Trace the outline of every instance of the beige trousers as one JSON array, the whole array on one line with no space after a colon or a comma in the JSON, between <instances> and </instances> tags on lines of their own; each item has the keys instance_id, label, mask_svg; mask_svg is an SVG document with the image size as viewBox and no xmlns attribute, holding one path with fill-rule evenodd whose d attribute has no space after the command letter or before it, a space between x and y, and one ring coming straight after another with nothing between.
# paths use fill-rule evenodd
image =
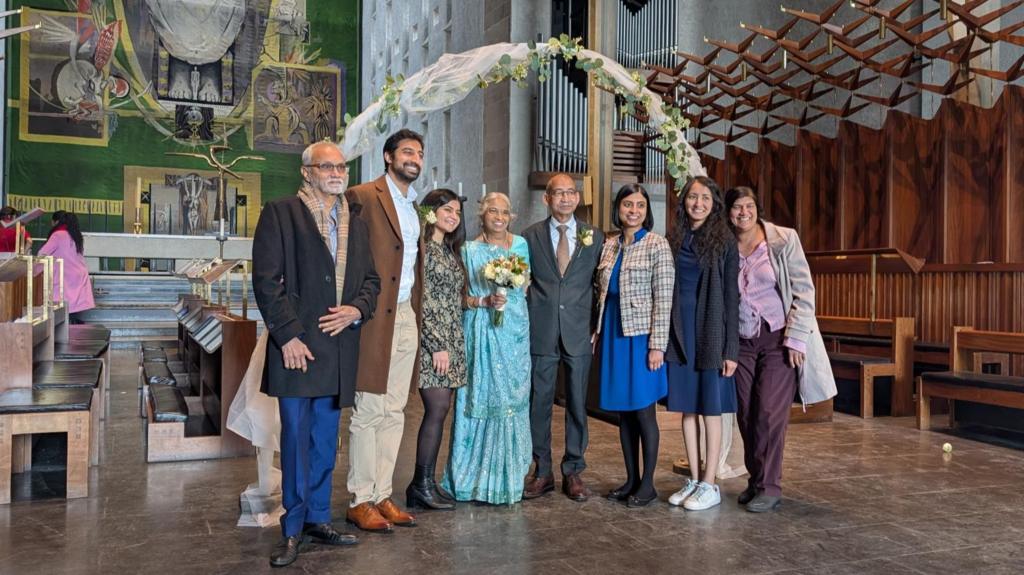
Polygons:
<instances>
[{"instance_id":1,"label":"beige trousers","mask_svg":"<svg viewBox=\"0 0 1024 575\"><path fill-rule=\"evenodd\" d=\"M389 376L385 395L357 391L350 425L349 466L347 486L352 498L350 506L354 507L365 502L377 503L391 497L393 489L393 475L404 428L404 411L408 398L419 341L415 313L409 302L398 304L391 347Z\"/></svg>"}]
</instances>

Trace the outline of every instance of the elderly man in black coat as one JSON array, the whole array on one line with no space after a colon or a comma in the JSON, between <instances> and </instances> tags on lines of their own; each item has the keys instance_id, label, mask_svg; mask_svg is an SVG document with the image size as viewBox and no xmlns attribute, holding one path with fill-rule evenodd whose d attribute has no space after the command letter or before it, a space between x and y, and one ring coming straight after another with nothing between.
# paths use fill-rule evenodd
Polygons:
<instances>
[{"instance_id":1,"label":"elderly man in black coat","mask_svg":"<svg viewBox=\"0 0 1024 575\"><path fill-rule=\"evenodd\" d=\"M333 142L319 142L308 147L302 155L303 184L297 195L269 202L263 208L253 240L253 291L270 336L261 391L278 398L281 422L281 459L284 514L281 521L284 538L270 556L271 566L284 566L294 562L306 537L330 545L349 545L358 542L355 536L338 532L331 524L330 500L341 407L353 405L360 336L359 325L370 319L381 284L370 255L368 229L358 215L350 212L344 196L348 172L344 156Z\"/></svg>"}]
</instances>

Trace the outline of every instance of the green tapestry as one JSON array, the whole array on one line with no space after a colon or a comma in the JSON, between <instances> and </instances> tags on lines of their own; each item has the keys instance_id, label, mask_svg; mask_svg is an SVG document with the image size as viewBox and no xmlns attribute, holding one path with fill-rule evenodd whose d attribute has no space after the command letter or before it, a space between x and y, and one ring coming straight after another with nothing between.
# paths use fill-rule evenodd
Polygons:
<instances>
[{"instance_id":1,"label":"green tapestry","mask_svg":"<svg viewBox=\"0 0 1024 575\"><path fill-rule=\"evenodd\" d=\"M334 137L345 113L359 113L359 2L335 0L35 0L22 12L19 25L39 25L38 29L9 40L7 71L8 114L6 187L10 203L20 208L68 209L78 212L84 229L95 231L129 231L138 219L146 233L203 234L214 230L222 197L231 232L251 236L263 201L294 193L298 183L299 154L309 143ZM211 143L231 147L216 156L226 164L241 155L264 158L239 160L231 169L239 176L224 178L202 158L166 155L173 152L208 156Z\"/></svg>"}]
</instances>

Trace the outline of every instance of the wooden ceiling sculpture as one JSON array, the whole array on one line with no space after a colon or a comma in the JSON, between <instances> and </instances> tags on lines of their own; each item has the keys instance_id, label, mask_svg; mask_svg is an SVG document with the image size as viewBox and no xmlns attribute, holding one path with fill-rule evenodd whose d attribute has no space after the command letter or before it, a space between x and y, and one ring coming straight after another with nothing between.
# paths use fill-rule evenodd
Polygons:
<instances>
[{"instance_id":1,"label":"wooden ceiling sculpture","mask_svg":"<svg viewBox=\"0 0 1024 575\"><path fill-rule=\"evenodd\" d=\"M698 149L716 142L732 143L745 137L783 137L782 127L805 128L824 118L848 119L867 109L877 118L923 93L963 99L968 87L976 81L1014 83L1024 77L1024 56L1004 70L977 61L999 43L1024 47L1024 0L1013 1L993 10L985 8L986 0L924 0L924 8L909 10L922 0L838 0L819 14L781 5L781 11L789 17L778 29L740 22L744 34L738 42L703 38L712 49L703 56L679 52L676 67L648 66L647 86L669 103L679 107L691 122Z\"/></svg>"}]
</instances>

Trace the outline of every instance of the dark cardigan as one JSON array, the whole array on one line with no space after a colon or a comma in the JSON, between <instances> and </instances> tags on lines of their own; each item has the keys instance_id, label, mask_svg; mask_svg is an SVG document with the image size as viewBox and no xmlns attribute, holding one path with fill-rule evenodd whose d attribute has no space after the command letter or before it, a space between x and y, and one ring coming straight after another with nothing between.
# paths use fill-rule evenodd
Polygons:
<instances>
[{"instance_id":1,"label":"dark cardigan","mask_svg":"<svg viewBox=\"0 0 1024 575\"><path fill-rule=\"evenodd\" d=\"M724 359L736 361L738 357L739 340L738 331L739 298L738 281L738 249L735 242L730 242L722 256L709 265L702 265L697 289L696 318L696 348L695 369L722 369ZM671 334L674 341L668 346L667 360L683 364L690 362L680 344L683 340L682 325L683 319L678 297L673 297Z\"/></svg>"}]
</instances>

